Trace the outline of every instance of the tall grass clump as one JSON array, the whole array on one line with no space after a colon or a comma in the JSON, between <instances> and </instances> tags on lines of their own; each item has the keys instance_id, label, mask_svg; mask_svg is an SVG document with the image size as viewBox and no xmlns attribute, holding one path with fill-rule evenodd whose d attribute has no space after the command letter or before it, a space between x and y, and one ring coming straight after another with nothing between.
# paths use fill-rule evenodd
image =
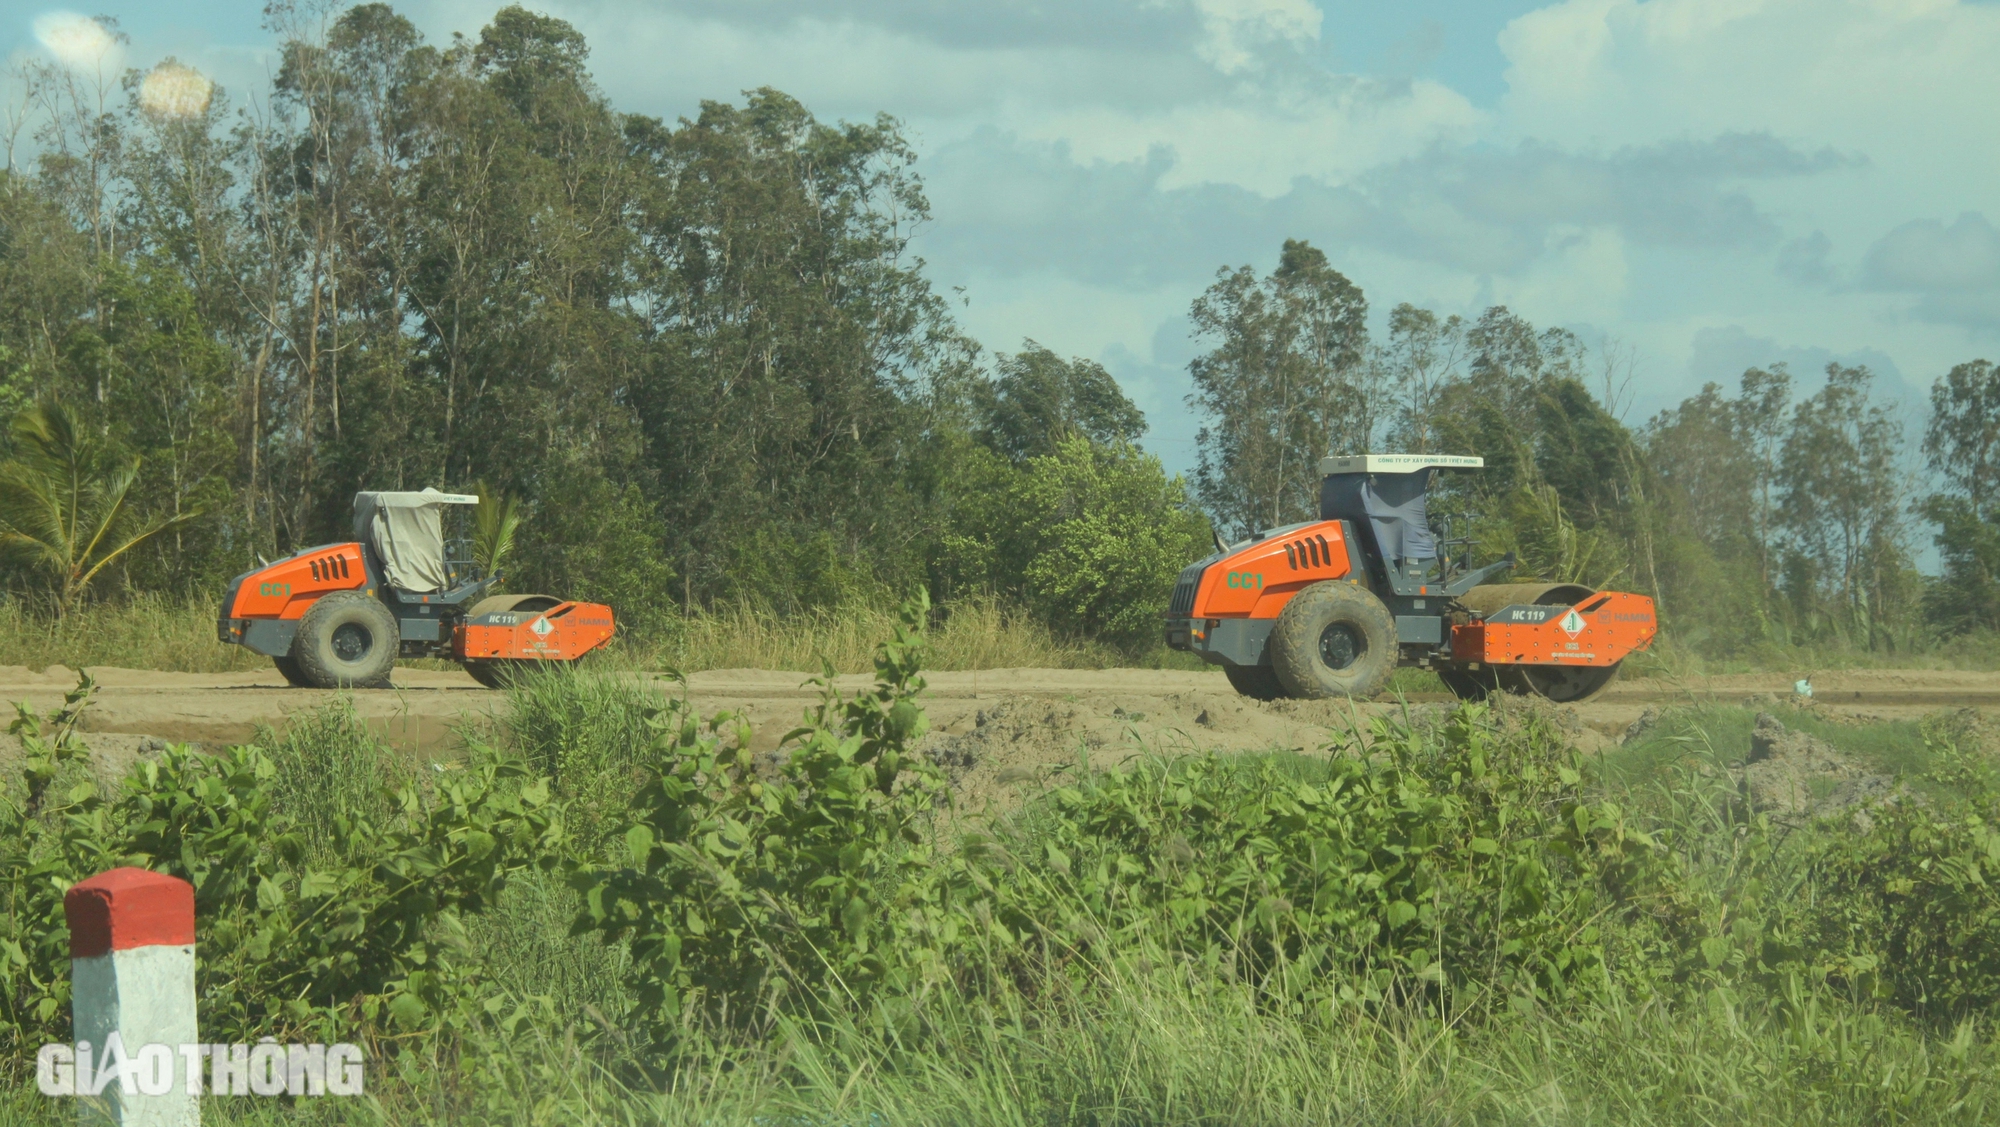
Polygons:
<instances>
[{"instance_id":1,"label":"tall grass clump","mask_svg":"<svg viewBox=\"0 0 2000 1127\"><path fill-rule=\"evenodd\" d=\"M307 865L320 869L353 859L341 851L361 843L340 839L338 828L343 819L382 824L394 816L394 797L399 787L410 784L414 774L407 758L381 742L353 710L351 701L341 697L290 719L282 734L266 732L259 742L273 770L270 785L272 806L286 817L303 840Z\"/></svg>"},{"instance_id":2,"label":"tall grass clump","mask_svg":"<svg viewBox=\"0 0 2000 1127\"><path fill-rule=\"evenodd\" d=\"M1798 1013L1726 1003L1608 1009L1570 1017L1469 1026L1399 1014L1355 1014L1338 1023L1314 1023L1269 1010L1249 988L1199 984L1163 972L1102 986L1087 1005L1074 997L990 1008L942 995L907 1022L783 1023L758 1047L691 1046L670 1071L646 1073L643 1059L588 1029L530 1021L452 1053L424 1043L406 1050L407 1065L374 1078L367 1100L207 1100L202 1115L208 1124L651 1124L720 1127L797 1123L978 1127L1059 1124L1257 1123L1281 1126L1448 1124L1603 1127L1728 1124L1755 1127L1984 1123L2000 1113L2000 1057L1987 1035L1970 1028L1934 1037L1840 1004L1813 1004ZM74 1109L36 1095L30 1084L0 1096L0 1124L73 1125Z\"/></svg>"},{"instance_id":3,"label":"tall grass clump","mask_svg":"<svg viewBox=\"0 0 2000 1127\"><path fill-rule=\"evenodd\" d=\"M688 672L725 668L750 668L818 673L829 663L839 674L870 671L876 645L896 626L896 608L856 603L784 614L741 604L690 613L669 621L651 636L628 640L620 661L636 668L673 668ZM1059 635L1030 614L1007 609L993 600L968 599L953 603L931 628L931 668L957 670L1012 668L1104 668L1124 665L1172 663L1164 651L1134 651L1105 642Z\"/></svg>"},{"instance_id":4,"label":"tall grass clump","mask_svg":"<svg viewBox=\"0 0 2000 1127\"><path fill-rule=\"evenodd\" d=\"M0 665L18 665L39 669L58 664L74 669L103 666L205 673L267 668L270 660L238 646L219 644L216 633L217 600L184 599L154 594L137 594L127 599L81 604L60 617L19 598L0 600Z\"/></svg>"},{"instance_id":5,"label":"tall grass clump","mask_svg":"<svg viewBox=\"0 0 2000 1127\"><path fill-rule=\"evenodd\" d=\"M581 671L560 665L516 678L510 688L505 730L507 743L539 774L551 780L566 800L570 832L594 846L615 815L622 812L637 784L637 767L642 751L653 738L652 720L667 708L668 698L657 684Z\"/></svg>"},{"instance_id":6,"label":"tall grass clump","mask_svg":"<svg viewBox=\"0 0 2000 1127\"><path fill-rule=\"evenodd\" d=\"M841 673L868 672L874 645L896 622L895 607L857 603L785 614L736 604L647 620L644 626L622 630L608 651L591 661L597 667L635 670L752 668L817 673L829 662ZM0 600L0 665L89 667L102 666L203 673L267 669L270 659L216 639L217 597L180 599L140 593L127 599L82 604L60 618L20 599ZM1028 613L1008 609L993 600L967 599L933 615L933 669L1168 667L1192 669L1209 668L1150 639L1138 645L1062 636ZM453 664L424 661L418 667L448 669Z\"/></svg>"},{"instance_id":7,"label":"tall grass clump","mask_svg":"<svg viewBox=\"0 0 2000 1127\"><path fill-rule=\"evenodd\" d=\"M1983 630L1952 636L1922 632L1906 639L1907 644L1886 648L1872 648L1829 641L1798 642L1767 640L1743 647L1716 648L1699 624L1680 630L1669 627L1648 651L1627 660L1626 677L1695 677L1778 671L1793 672L1886 669L2000 672L2000 650L1993 632Z\"/></svg>"}]
</instances>

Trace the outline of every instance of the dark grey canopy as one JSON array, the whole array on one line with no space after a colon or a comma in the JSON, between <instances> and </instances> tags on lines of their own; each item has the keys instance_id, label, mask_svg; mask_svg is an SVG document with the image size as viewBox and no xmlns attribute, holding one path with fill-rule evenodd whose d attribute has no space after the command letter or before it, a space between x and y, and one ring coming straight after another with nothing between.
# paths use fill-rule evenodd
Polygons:
<instances>
[{"instance_id":1,"label":"dark grey canopy","mask_svg":"<svg viewBox=\"0 0 2000 1127\"><path fill-rule=\"evenodd\" d=\"M1373 530L1382 555L1387 561L1435 559L1437 552L1427 519L1427 494L1433 471L1428 469L1412 473L1335 473L1323 478L1321 493L1321 519L1366 522Z\"/></svg>"}]
</instances>

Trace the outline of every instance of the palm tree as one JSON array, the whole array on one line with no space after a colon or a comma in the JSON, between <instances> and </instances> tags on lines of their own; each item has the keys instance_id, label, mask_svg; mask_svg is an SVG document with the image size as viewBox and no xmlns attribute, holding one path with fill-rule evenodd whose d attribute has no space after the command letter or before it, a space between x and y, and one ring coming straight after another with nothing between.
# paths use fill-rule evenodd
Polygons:
<instances>
[{"instance_id":1,"label":"palm tree","mask_svg":"<svg viewBox=\"0 0 2000 1127\"><path fill-rule=\"evenodd\" d=\"M0 467L0 557L51 579L58 615L62 617L106 567L156 535L183 526L199 515L199 511L137 522L128 501L141 461L136 457L108 456L79 433L73 416L59 404L46 402L22 411L11 423L16 456Z\"/></svg>"},{"instance_id":2,"label":"palm tree","mask_svg":"<svg viewBox=\"0 0 2000 1127\"><path fill-rule=\"evenodd\" d=\"M490 576L497 574L512 551L516 532L522 518L518 498L505 492L496 490L484 482L475 484L476 495L480 498L474 514L473 554L483 573Z\"/></svg>"}]
</instances>

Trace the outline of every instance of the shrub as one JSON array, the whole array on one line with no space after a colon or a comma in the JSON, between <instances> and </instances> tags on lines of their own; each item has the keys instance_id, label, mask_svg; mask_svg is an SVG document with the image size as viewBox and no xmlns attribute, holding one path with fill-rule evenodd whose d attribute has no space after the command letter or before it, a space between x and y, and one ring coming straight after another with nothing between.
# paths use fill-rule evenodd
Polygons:
<instances>
[{"instance_id":1,"label":"shrub","mask_svg":"<svg viewBox=\"0 0 2000 1127\"><path fill-rule=\"evenodd\" d=\"M1096 446L1078 434L1059 440L1052 454L1031 458L1015 469L988 455L966 470L986 487L970 496L939 550L956 590L992 589L1024 603L1060 631L1130 640L1152 631L1165 608L1177 571L1208 551L1209 531L1206 519L1193 506L1181 479L1167 477L1157 458L1129 445Z\"/></svg>"},{"instance_id":2,"label":"shrub","mask_svg":"<svg viewBox=\"0 0 2000 1127\"><path fill-rule=\"evenodd\" d=\"M939 890L934 856L922 833L940 786L937 770L914 756L912 743L923 731L920 625L929 609L927 597L906 606L893 638L878 649L876 687L845 701L829 686L816 717L792 735L803 740L774 778L760 776L749 757L749 727L728 712L701 722L684 699L673 702L651 721L656 733L644 766L649 778L634 799L619 839L624 856L612 864L579 867L574 881L585 901L576 929L630 944L633 1000L638 1021L658 1044L673 1044L686 1024L764 1028L783 1006L834 996L863 1000L880 989L912 988L919 977L943 974L932 929Z\"/></svg>"},{"instance_id":3,"label":"shrub","mask_svg":"<svg viewBox=\"0 0 2000 1127\"><path fill-rule=\"evenodd\" d=\"M621 834L625 857L576 873L586 903L576 928L630 944L636 1015L657 1043L672 1044L690 1027L757 1031L797 1005L809 1014L832 998L871 1007L884 995L911 997L946 983L974 994L1069 965L1088 977L1141 950L1188 960L1303 1002L1370 1003L1454 993L1460 1006L1512 1001L1565 1003L1609 988L1603 929L1674 873L1666 857L1611 804L1588 800L1576 754L1542 723L1502 735L1477 705L1458 709L1440 734L1384 723L1374 735L1375 757L1336 756L1311 780L1286 776L1271 761L1247 768L1213 756L1142 764L1075 781L1014 829L940 852L926 835L941 797L936 771L911 753L920 728L921 602L877 655L877 686L845 702L830 691L787 762L762 775L746 755L747 729L726 713L702 723L683 702L662 711L642 788Z\"/></svg>"},{"instance_id":4,"label":"shrub","mask_svg":"<svg viewBox=\"0 0 2000 1127\"><path fill-rule=\"evenodd\" d=\"M77 879L127 864L170 873L193 883L201 929L197 985L205 1032L225 1041L293 1030L321 1032L379 1022L418 1028L451 1012L467 990L477 965L459 943L459 916L488 907L513 871L559 859L562 829L545 780L530 780L524 764L491 748L475 747L469 764L424 789L409 781L387 797L311 785L303 778L326 765L249 746L210 756L180 746L138 763L108 794L79 769L75 724L93 689L87 674L63 706L44 720L23 709L15 727L26 747L23 787L0 803L0 882L8 896L0 922L0 956L8 979L0 1016L0 1040L18 1048L67 1035L68 963L62 896ZM322 718L305 726L322 742L353 727ZM273 799L281 795L314 819L309 834ZM295 775L281 780L280 763L290 759Z\"/></svg>"},{"instance_id":5,"label":"shrub","mask_svg":"<svg viewBox=\"0 0 2000 1127\"><path fill-rule=\"evenodd\" d=\"M1962 750L1942 725L1927 725L1928 777L1937 798L1906 794L1862 813L1865 828L1857 832L1851 815L1821 821L1805 843L1803 864L1812 894L1787 922L1792 941L1772 959L1787 969L1831 978L1863 994L1876 996L1932 1021L1955 1021L2000 1004L2000 784L1994 766L1982 753Z\"/></svg>"},{"instance_id":6,"label":"shrub","mask_svg":"<svg viewBox=\"0 0 2000 1127\"><path fill-rule=\"evenodd\" d=\"M1247 765L1211 755L1113 770L1059 789L1026 834L1008 843L1017 867L987 877L1005 919L1049 950L1113 959L1135 944L1160 948L1301 1002L1353 1003L1452 995L1454 1007L1514 999L1556 1001L1601 994L1608 985L1603 928L1619 918L1622 902L1668 874L1651 839L1629 827L1617 806L1588 800L1576 755L1545 724L1501 734L1477 705L1455 711L1440 732L1418 732L1406 724L1378 723L1371 757L1336 756L1299 777L1269 758Z\"/></svg>"}]
</instances>

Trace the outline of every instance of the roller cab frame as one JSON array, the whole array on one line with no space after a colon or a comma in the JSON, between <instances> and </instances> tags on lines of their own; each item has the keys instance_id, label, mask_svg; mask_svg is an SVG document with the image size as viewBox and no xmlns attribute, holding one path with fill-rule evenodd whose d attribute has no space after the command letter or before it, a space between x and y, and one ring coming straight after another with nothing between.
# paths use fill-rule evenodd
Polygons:
<instances>
[{"instance_id":1,"label":"roller cab frame","mask_svg":"<svg viewBox=\"0 0 2000 1127\"><path fill-rule=\"evenodd\" d=\"M501 575L484 575L470 559L463 540L446 541L443 530L446 507L478 504L476 496L426 490L419 492L365 492L355 495L355 541L316 546L233 578L218 614L218 640L267 655L292 686L327 688L385 687L397 658L435 657L458 661L481 683L496 688L521 671L543 663L573 661L608 642L616 630L610 607L535 594L491 595Z\"/></svg>"},{"instance_id":2,"label":"roller cab frame","mask_svg":"<svg viewBox=\"0 0 2000 1127\"><path fill-rule=\"evenodd\" d=\"M1373 454L1323 459L1319 520L1258 532L1186 567L1178 576L1166 619L1166 644L1223 667L1238 691L1257 698L1373 696L1399 665L1431 669L1461 698L1476 699L1501 691L1568 701L1584 700L1611 683L1624 657L1649 647L1658 627L1651 598L1566 584L1491 582L1516 567L1513 556L1476 568L1470 566L1468 538L1440 539L1430 527L1426 500L1437 473L1483 468L1482 458L1456 456Z\"/></svg>"}]
</instances>

